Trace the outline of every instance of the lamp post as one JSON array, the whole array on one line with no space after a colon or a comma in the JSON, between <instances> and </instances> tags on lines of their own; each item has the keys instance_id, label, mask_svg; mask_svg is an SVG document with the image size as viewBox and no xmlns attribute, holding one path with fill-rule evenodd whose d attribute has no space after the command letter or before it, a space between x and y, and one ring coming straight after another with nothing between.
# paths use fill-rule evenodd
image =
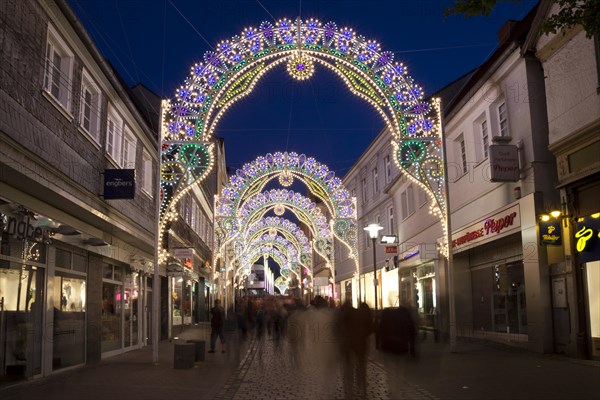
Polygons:
<instances>
[{"instance_id":1,"label":"lamp post","mask_svg":"<svg viewBox=\"0 0 600 400\"><path fill-rule=\"evenodd\" d=\"M374 286L375 308L375 312L377 315L378 305L377 287L378 283L377 281L376 262L376 242L378 235L379 230L383 229L383 227L376 223L372 223L363 229L368 232L373 244L373 256Z\"/></svg>"}]
</instances>

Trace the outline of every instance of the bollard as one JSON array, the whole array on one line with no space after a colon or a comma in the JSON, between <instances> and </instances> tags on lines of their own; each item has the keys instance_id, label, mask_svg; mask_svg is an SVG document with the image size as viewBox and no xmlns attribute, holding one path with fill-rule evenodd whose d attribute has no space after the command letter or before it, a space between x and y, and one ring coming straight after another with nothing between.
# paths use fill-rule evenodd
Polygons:
<instances>
[{"instance_id":1,"label":"bollard","mask_svg":"<svg viewBox=\"0 0 600 400\"><path fill-rule=\"evenodd\" d=\"M185 369L194 367L195 353L195 345L192 343L184 343L180 344L174 344L174 369Z\"/></svg>"},{"instance_id":2,"label":"bollard","mask_svg":"<svg viewBox=\"0 0 600 400\"><path fill-rule=\"evenodd\" d=\"M187 343L191 343L195 345L195 361L197 362L206 360L205 359L205 348L206 342L203 340L187 340Z\"/></svg>"}]
</instances>

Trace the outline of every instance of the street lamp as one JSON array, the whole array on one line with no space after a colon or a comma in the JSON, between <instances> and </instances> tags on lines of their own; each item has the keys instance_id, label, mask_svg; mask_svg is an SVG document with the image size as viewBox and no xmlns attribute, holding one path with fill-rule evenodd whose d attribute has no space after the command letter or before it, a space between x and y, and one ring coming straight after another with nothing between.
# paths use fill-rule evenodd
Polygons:
<instances>
[{"instance_id":1,"label":"street lamp","mask_svg":"<svg viewBox=\"0 0 600 400\"><path fill-rule=\"evenodd\" d=\"M373 247L373 257L374 285L375 307L375 313L377 313L378 307L377 288L378 282L377 283L376 261L376 241L378 237L378 232L384 228L377 223L373 223L363 228L363 229L369 233L369 237L371 238Z\"/></svg>"}]
</instances>

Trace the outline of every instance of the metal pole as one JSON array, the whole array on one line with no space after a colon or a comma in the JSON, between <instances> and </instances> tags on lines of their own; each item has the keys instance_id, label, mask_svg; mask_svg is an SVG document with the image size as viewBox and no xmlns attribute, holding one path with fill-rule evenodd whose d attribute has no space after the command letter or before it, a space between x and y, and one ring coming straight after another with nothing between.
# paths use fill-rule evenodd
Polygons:
<instances>
[{"instance_id":1,"label":"metal pole","mask_svg":"<svg viewBox=\"0 0 600 400\"><path fill-rule=\"evenodd\" d=\"M375 314L377 314L378 306L378 297L377 288L378 284L377 280L376 259L376 238L372 238L373 250L373 258L374 266L373 264L374 278L374 287L375 307Z\"/></svg>"}]
</instances>

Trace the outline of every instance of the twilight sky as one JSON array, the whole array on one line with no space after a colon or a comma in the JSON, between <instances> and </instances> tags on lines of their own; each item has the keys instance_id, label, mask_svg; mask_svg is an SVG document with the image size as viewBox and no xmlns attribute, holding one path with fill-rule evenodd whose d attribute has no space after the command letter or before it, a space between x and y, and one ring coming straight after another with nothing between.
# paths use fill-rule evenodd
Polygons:
<instances>
[{"instance_id":1,"label":"twilight sky","mask_svg":"<svg viewBox=\"0 0 600 400\"><path fill-rule=\"evenodd\" d=\"M461 16L444 17L444 10L453 0L330 0L314 1L303 0L68 0L100 50L131 87L140 81L163 98L171 98L187 76L192 65L222 40L238 35L248 26L258 27L263 20L273 22L282 18L315 18L324 23L332 21L340 27L349 27L359 34L379 42L383 51L394 51L396 60L404 63L417 84L423 87L427 96L484 62L497 46L497 30L507 19L522 19L537 2L532 0L500 5L491 16L468 19ZM231 107L217 129L217 136L225 138L227 164L234 170L266 153L287 150L307 154L328 165L341 178L383 127L383 121L367 103L351 94L340 78L317 64L313 79L299 82L289 77L283 65L266 74L250 96Z\"/></svg>"}]
</instances>

